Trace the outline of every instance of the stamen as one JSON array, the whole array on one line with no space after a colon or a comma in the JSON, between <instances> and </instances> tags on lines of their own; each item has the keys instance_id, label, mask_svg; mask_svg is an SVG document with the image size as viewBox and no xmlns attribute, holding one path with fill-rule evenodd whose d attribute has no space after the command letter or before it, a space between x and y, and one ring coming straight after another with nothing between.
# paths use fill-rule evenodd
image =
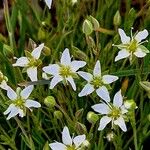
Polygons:
<instances>
[{"instance_id":1,"label":"stamen","mask_svg":"<svg viewBox=\"0 0 150 150\"><path fill-rule=\"evenodd\" d=\"M148 42L148 40L145 40L137 44L140 45L144 43Z\"/></svg>"},{"instance_id":2,"label":"stamen","mask_svg":"<svg viewBox=\"0 0 150 150\"><path fill-rule=\"evenodd\" d=\"M132 32L134 28L132 26L130 31L131 37L132 41L133 39L133 32Z\"/></svg>"}]
</instances>

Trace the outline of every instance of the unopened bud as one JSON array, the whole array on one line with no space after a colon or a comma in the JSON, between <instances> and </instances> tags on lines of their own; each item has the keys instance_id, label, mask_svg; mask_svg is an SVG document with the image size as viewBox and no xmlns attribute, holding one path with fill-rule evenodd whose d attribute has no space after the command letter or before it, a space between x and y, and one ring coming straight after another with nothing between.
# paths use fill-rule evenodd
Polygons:
<instances>
[{"instance_id":1,"label":"unopened bud","mask_svg":"<svg viewBox=\"0 0 150 150\"><path fill-rule=\"evenodd\" d=\"M83 23L82 29L83 33L87 34L85 35L90 35L93 31L93 26L91 22L89 20L85 19L85 21Z\"/></svg>"},{"instance_id":2,"label":"unopened bud","mask_svg":"<svg viewBox=\"0 0 150 150\"><path fill-rule=\"evenodd\" d=\"M52 96L47 96L44 100L44 104L48 107L54 107L56 104L55 98Z\"/></svg>"},{"instance_id":3,"label":"unopened bud","mask_svg":"<svg viewBox=\"0 0 150 150\"><path fill-rule=\"evenodd\" d=\"M120 12L118 10L114 16L113 20L113 24L116 26L119 26L121 23L121 19Z\"/></svg>"},{"instance_id":4,"label":"unopened bud","mask_svg":"<svg viewBox=\"0 0 150 150\"><path fill-rule=\"evenodd\" d=\"M41 28L38 30L38 39L40 40L44 40L46 38L46 34L44 30Z\"/></svg>"},{"instance_id":5,"label":"unopened bud","mask_svg":"<svg viewBox=\"0 0 150 150\"><path fill-rule=\"evenodd\" d=\"M91 123L94 124L98 121L99 117L98 115L93 112L88 112L87 116L87 120Z\"/></svg>"},{"instance_id":6,"label":"unopened bud","mask_svg":"<svg viewBox=\"0 0 150 150\"><path fill-rule=\"evenodd\" d=\"M60 121L63 117L63 116L62 112L57 110L58 111L54 111L54 116L56 119L60 119Z\"/></svg>"},{"instance_id":7,"label":"unopened bud","mask_svg":"<svg viewBox=\"0 0 150 150\"><path fill-rule=\"evenodd\" d=\"M44 49L41 51L43 52L45 56L49 56L51 53L51 49L48 47L44 46Z\"/></svg>"},{"instance_id":8,"label":"unopened bud","mask_svg":"<svg viewBox=\"0 0 150 150\"><path fill-rule=\"evenodd\" d=\"M132 109L133 110L137 108L135 101L132 99L130 100L126 100L124 103L124 105L126 109L130 109L131 110Z\"/></svg>"},{"instance_id":9,"label":"unopened bud","mask_svg":"<svg viewBox=\"0 0 150 150\"><path fill-rule=\"evenodd\" d=\"M90 16L89 19L93 26L94 30L100 29L99 28L100 26L98 21L97 20L97 19L92 16Z\"/></svg>"}]
</instances>

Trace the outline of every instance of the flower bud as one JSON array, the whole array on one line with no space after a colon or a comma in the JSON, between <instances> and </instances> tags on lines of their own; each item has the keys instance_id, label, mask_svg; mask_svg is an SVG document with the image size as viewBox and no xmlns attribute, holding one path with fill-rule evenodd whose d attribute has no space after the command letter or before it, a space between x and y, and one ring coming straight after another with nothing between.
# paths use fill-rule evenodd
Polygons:
<instances>
[{"instance_id":1,"label":"flower bud","mask_svg":"<svg viewBox=\"0 0 150 150\"><path fill-rule=\"evenodd\" d=\"M85 35L90 35L93 31L93 26L91 22L89 20L85 19L85 21L83 23L82 29L83 33L87 34Z\"/></svg>"},{"instance_id":2,"label":"flower bud","mask_svg":"<svg viewBox=\"0 0 150 150\"><path fill-rule=\"evenodd\" d=\"M99 117L98 115L93 112L88 112L87 116L87 120L91 123L94 124L98 121Z\"/></svg>"},{"instance_id":3,"label":"flower bud","mask_svg":"<svg viewBox=\"0 0 150 150\"><path fill-rule=\"evenodd\" d=\"M38 38L40 41L46 39L46 34L44 30L40 28L38 31Z\"/></svg>"},{"instance_id":4,"label":"flower bud","mask_svg":"<svg viewBox=\"0 0 150 150\"><path fill-rule=\"evenodd\" d=\"M63 115L61 111L57 110L58 111L54 111L54 116L56 119L60 119L60 121L63 117Z\"/></svg>"},{"instance_id":5,"label":"flower bud","mask_svg":"<svg viewBox=\"0 0 150 150\"><path fill-rule=\"evenodd\" d=\"M54 107L56 104L55 98L52 96L47 96L44 100L44 104L48 107Z\"/></svg>"},{"instance_id":6,"label":"flower bud","mask_svg":"<svg viewBox=\"0 0 150 150\"><path fill-rule=\"evenodd\" d=\"M126 100L124 103L124 105L126 109L130 109L131 110L132 109L133 110L137 108L135 101L132 99L130 100Z\"/></svg>"},{"instance_id":7,"label":"flower bud","mask_svg":"<svg viewBox=\"0 0 150 150\"><path fill-rule=\"evenodd\" d=\"M121 19L120 12L118 10L114 16L113 20L113 24L116 26L119 26L121 23Z\"/></svg>"},{"instance_id":8,"label":"flower bud","mask_svg":"<svg viewBox=\"0 0 150 150\"><path fill-rule=\"evenodd\" d=\"M97 18L96 20L93 16L90 15L89 19L93 26L94 30L100 29L99 28L100 26L98 20L97 22Z\"/></svg>"},{"instance_id":9,"label":"flower bud","mask_svg":"<svg viewBox=\"0 0 150 150\"><path fill-rule=\"evenodd\" d=\"M49 56L51 53L51 49L48 47L44 46L43 50L41 51L43 52L45 56Z\"/></svg>"}]
</instances>

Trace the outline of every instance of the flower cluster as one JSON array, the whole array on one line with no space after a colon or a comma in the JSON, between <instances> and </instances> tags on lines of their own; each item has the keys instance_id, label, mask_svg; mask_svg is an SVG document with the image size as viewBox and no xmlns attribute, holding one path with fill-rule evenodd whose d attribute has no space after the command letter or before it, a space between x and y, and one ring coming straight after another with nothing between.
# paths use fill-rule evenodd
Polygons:
<instances>
[{"instance_id":1,"label":"flower cluster","mask_svg":"<svg viewBox=\"0 0 150 150\"><path fill-rule=\"evenodd\" d=\"M78 71L86 65L85 61L76 60L72 60L68 47L62 53L59 63L51 64L42 68L43 72L43 77L50 81L50 89L53 89L59 82L63 82L64 85L70 85L75 92L77 88L74 80L80 76L88 82L86 84L78 95L80 97L89 95L95 91L97 95L101 98L101 103L93 105L91 108L101 116L98 130L103 130L111 121L111 128L114 129L116 125L120 127L126 133L127 129L125 122L125 118L127 118L128 109L127 104L125 105L123 101L123 97L120 90L115 94L112 103L110 98L108 89L109 85L119 79L117 76L106 74L102 74L100 61L98 59L95 65L92 73L82 71ZM7 95L10 100L9 102L10 104L6 111L3 114L8 115L7 120L18 115L23 118L26 114L27 109L32 110L32 108L38 108L42 105L38 102L29 98L35 86L29 85L22 90L19 86L15 91L7 85L8 78L0 71L0 87L7 91ZM141 44L145 42L141 40L145 39L148 35L148 31L146 29L137 33L133 36L131 31L131 38L125 34L125 33L122 29L118 29L119 34L121 38L122 43L118 45L114 45L121 49L118 54L115 58L115 61L125 58L129 57L129 60L132 61L133 55L140 58L144 57L149 51ZM13 64L14 67L23 67L31 81L38 81L38 67L43 63L40 59L41 52L44 47L44 43L42 43L31 52L26 52L26 57L21 57L16 60L16 63ZM57 142L49 144L52 150L78 150L84 148L84 142L86 142L86 135L79 135L75 137L71 137L69 131L68 127L65 126L62 133L62 142L64 143ZM51 6L52 0L45 0L50 10Z\"/></svg>"}]
</instances>

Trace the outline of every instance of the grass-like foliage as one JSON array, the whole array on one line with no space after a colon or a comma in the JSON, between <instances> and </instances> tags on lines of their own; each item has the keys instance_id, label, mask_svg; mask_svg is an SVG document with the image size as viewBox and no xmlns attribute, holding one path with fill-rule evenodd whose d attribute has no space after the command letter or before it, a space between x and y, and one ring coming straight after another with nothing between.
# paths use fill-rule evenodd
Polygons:
<instances>
[{"instance_id":1,"label":"grass-like foliage","mask_svg":"<svg viewBox=\"0 0 150 150\"><path fill-rule=\"evenodd\" d=\"M150 30L150 0L4 0L0 2L0 150L10 149L15 150L86 150L84 149L92 150L145 150L150 140L150 84L149 80L150 68L150 40L149 36Z\"/></svg>"}]
</instances>

